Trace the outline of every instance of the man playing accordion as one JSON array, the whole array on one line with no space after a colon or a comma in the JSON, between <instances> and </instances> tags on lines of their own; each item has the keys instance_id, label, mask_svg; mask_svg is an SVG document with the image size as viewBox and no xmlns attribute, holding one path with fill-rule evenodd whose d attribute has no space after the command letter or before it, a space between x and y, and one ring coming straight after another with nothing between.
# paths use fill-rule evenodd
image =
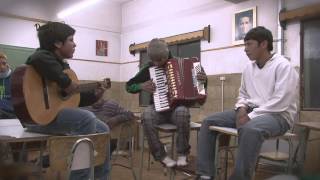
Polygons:
<instances>
[{"instance_id":1,"label":"man playing accordion","mask_svg":"<svg viewBox=\"0 0 320 180\"><path fill-rule=\"evenodd\" d=\"M142 119L144 131L148 141L151 152L155 160L159 161L168 167L179 166L183 166L187 165L187 156L190 151L189 139L190 133L189 129L190 123L190 115L189 108L182 104L178 104L172 108L165 111L157 111L155 108L154 102L145 109L142 115ZM156 38L151 40L149 44L147 49L147 53L152 62L141 68L141 69L135 76L126 83L126 88L129 93L136 93L143 91L150 93L154 93L157 87L150 75L149 69L153 67L163 67L167 65L168 60L172 58L171 54L166 43L162 40ZM160 141L155 126L164 123L171 123L177 126L176 152L177 150L178 157L177 161L170 158L166 153L164 146ZM201 71L196 74L196 79L204 84L206 83L207 79L206 74L201 67Z\"/></svg>"}]
</instances>

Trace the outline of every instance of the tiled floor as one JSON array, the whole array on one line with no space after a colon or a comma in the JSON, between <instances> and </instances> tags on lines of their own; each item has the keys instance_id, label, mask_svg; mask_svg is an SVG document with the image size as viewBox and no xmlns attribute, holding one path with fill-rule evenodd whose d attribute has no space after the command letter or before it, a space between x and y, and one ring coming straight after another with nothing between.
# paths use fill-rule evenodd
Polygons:
<instances>
[{"instance_id":1,"label":"tiled floor","mask_svg":"<svg viewBox=\"0 0 320 180\"><path fill-rule=\"evenodd\" d=\"M147 170L148 155L147 151L145 151L144 158L143 179L144 180L169 180L169 172L164 168L163 168L161 164L152 160L152 162L151 166L149 170ZM130 170L119 166L113 166L111 177L112 180L129 180L134 179ZM139 176L138 172L139 168L140 158L139 159L140 154L137 150L134 155L134 169L137 175L138 178ZM260 180L265 179L274 175L273 173L263 173L262 171L258 171L256 174L256 180ZM179 172L178 172L175 179L178 180L193 179L196 177L192 176L192 177L186 175ZM123 158L117 158L116 163L119 163L123 165L127 165L128 163L127 159ZM232 169L230 168L228 172L230 173ZM221 177L217 179L223 179L225 178Z\"/></svg>"}]
</instances>

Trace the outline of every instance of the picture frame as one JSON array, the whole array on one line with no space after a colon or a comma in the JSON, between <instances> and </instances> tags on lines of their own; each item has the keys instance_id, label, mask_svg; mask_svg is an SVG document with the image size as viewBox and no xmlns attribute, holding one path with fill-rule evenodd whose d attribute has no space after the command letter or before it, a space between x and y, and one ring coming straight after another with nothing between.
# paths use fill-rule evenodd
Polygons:
<instances>
[{"instance_id":1,"label":"picture frame","mask_svg":"<svg viewBox=\"0 0 320 180\"><path fill-rule=\"evenodd\" d=\"M96 40L96 56L108 56L108 41L102 40Z\"/></svg>"},{"instance_id":2,"label":"picture frame","mask_svg":"<svg viewBox=\"0 0 320 180\"><path fill-rule=\"evenodd\" d=\"M243 9L243 10L235 12L233 16L232 25L232 44L235 45L242 44L244 43L243 39L244 39L246 33L251 29L257 26L257 7L253 7L251 8Z\"/></svg>"}]
</instances>

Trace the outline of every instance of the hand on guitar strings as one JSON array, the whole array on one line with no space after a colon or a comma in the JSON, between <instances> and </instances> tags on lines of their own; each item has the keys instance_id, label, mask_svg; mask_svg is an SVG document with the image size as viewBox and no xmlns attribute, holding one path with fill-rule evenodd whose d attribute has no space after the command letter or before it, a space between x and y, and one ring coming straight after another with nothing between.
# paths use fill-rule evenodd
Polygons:
<instances>
[{"instance_id":1,"label":"hand on guitar strings","mask_svg":"<svg viewBox=\"0 0 320 180\"><path fill-rule=\"evenodd\" d=\"M147 81L143 83L140 84L141 89L144 91L151 93L155 92L156 88L156 87L155 83L151 80Z\"/></svg>"},{"instance_id":2,"label":"hand on guitar strings","mask_svg":"<svg viewBox=\"0 0 320 180\"><path fill-rule=\"evenodd\" d=\"M201 83L205 83L207 81L207 77L205 73L206 72L201 71L203 72L198 72L197 75L197 80L201 82Z\"/></svg>"}]
</instances>

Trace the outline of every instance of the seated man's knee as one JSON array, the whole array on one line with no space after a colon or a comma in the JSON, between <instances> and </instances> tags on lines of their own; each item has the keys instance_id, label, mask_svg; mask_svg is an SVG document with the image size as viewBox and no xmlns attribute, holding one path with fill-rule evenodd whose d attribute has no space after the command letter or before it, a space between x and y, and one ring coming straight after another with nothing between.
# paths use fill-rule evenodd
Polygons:
<instances>
[{"instance_id":1,"label":"seated man's knee","mask_svg":"<svg viewBox=\"0 0 320 180\"><path fill-rule=\"evenodd\" d=\"M207 117L204 119L203 120L201 124L201 125L205 127L212 126L219 126L219 122L218 122L219 120L213 116L208 116L210 117Z\"/></svg>"},{"instance_id":2,"label":"seated man's knee","mask_svg":"<svg viewBox=\"0 0 320 180\"><path fill-rule=\"evenodd\" d=\"M96 125L95 121L96 117L92 112L85 110L83 110L81 114L81 118L82 117L80 122L82 125L86 125L92 127L94 127L94 129Z\"/></svg>"},{"instance_id":3,"label":"seated man's knee","mask_svg":"<svg viewBox=\"0 0 320 180\"><path fill-rule=\"evenodd\" d=\"M175 113L179 116L183 116L190 117L190 113L189 108L188 108L184 106L180 106L176 107L174 111L175 111Z\"/></svg>"},{"instance_id":4,"label":"seated man's knee","mask_svg":"<svg viewBox=\"0 0 320 180\"><path fill-rule=\"evenodd\" d=\"M96 117L94 113L90 111L82 109L81 110L81 117L83 117L85 119L94 119Z\"/></svg>"},{"instance_id":5,"label":"seated man's knee","mask_svg":"<svg viewBox=\"0 0 320 180\"><path fill-rule=\"evenodd\" d=\"M250 126L248 123L239 128L239 134L240 136L244 134L248 135L252 135L255 136L261 134L261 131L257 128Z\"/></svg>"}]
</instances>

